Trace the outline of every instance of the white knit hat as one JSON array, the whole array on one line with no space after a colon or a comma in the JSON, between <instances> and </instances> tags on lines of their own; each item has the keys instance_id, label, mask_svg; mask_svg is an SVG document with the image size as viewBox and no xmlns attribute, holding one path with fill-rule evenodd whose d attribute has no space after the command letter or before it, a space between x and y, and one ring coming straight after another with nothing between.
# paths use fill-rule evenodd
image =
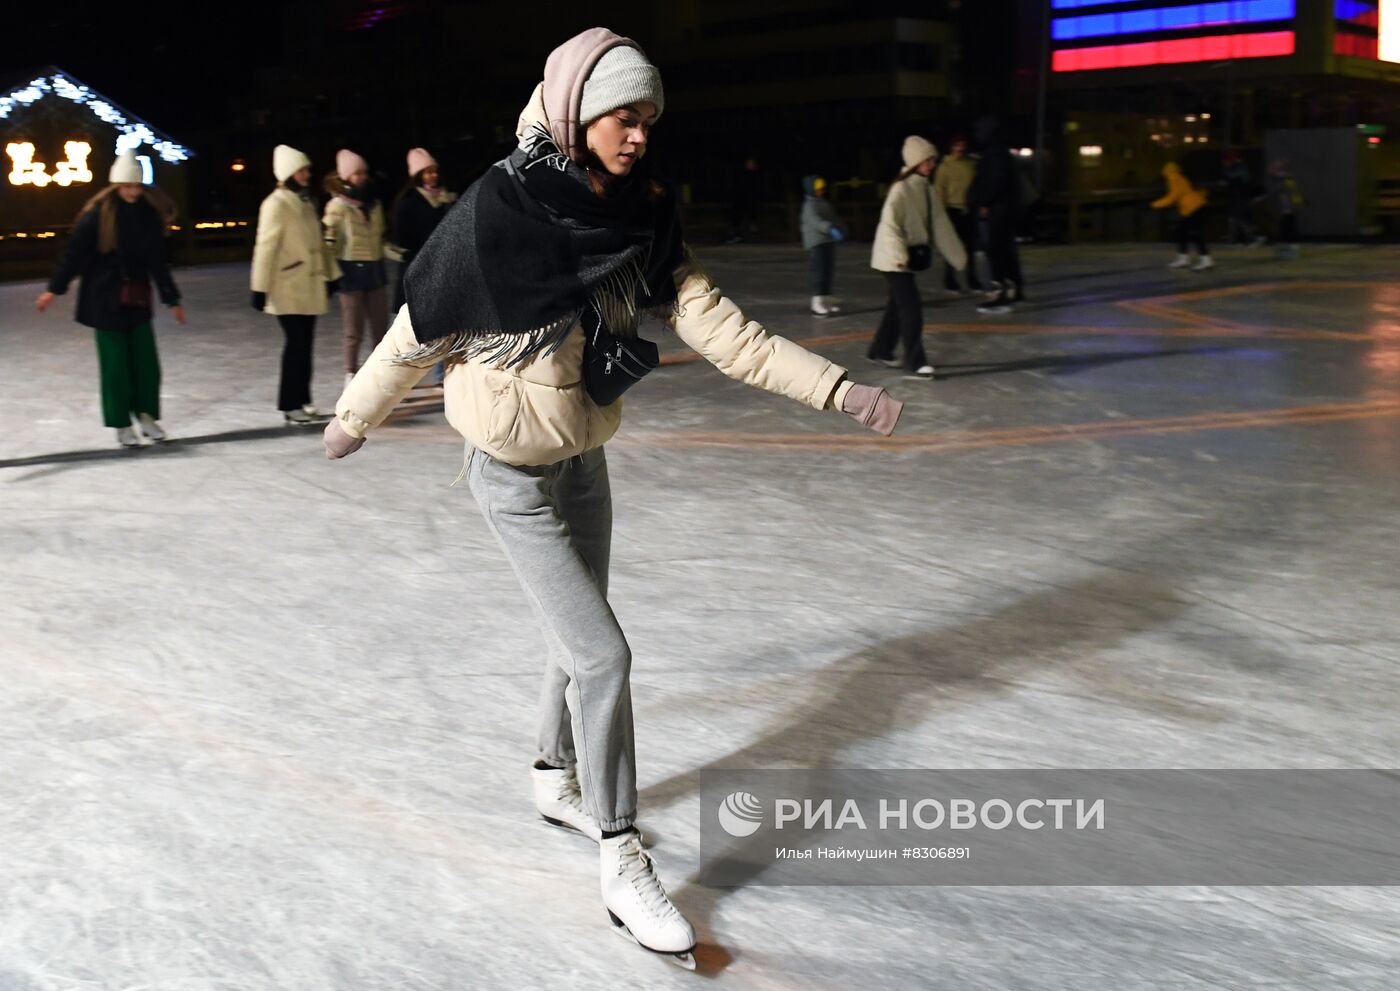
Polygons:
<instances>
[{"instance_id":1,"label":"white knit hat","mask_svg":"<svg viewBox=\"0 0 1400 991\"><path fill-rule=\"evenodd\" d=\"M278 182L284 182L302 168L309 168L312 163L308 156L299 150L283 144L278 144L275 148L273 154L273 172Z\"/></svg>"},{"instance_id":2,"label":"white knit hat","mask_svg":"<svg viewBox=\"0 0 1400 991\"><path fill-rule=\"evenodd\" d=\"M132 151L125 151L120 154L113 163L109 171L108 181L113 184L128 183L142 183L144 178L141 165Z\"/></svg>"},{"instance_id":3,"label":"white knit hat","mask_svg":"<svg viewBox=\"0 0 1400 991\"><path fill-rule=\"evenodd\" d=\"M644 101L651 102L656 106L658 120L664 108L664 94L659 70L648 61L644 53L631 45L619 45L610 49L599 59L583 86L579 115L580 122L586 124L617 108Z\"/></svg>"},{"instance_id":4,"label":"white knit hat","mask_svg":"<svg viewBox=\"0 0 1400 991\"><path fill-rule=\"evenodd\" d=\"M924 138L916 135L911 135L905 138L902 148L902 158L905 168L911 170L930 158L937 157L937 147Z\"/></svg>"}]
</instances>

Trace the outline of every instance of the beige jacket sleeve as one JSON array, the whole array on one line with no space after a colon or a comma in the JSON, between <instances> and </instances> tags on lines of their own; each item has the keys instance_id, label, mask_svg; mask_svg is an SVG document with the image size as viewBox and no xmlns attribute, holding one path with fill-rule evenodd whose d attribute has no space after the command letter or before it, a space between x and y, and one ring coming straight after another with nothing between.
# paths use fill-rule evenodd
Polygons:
<instances>
[{"instance_id":1,"label":"beige jacket sleeve","mask_svg":"<svg viewBox=\"0 0 1400 991\"><path fill-rule=\"evenodd\" d=\"M932 216L933 221L932 242L941 256L957 271L965 271L968 261L966 250L939 196L934 196Z\"/></svg>"},{"instance_id":2,"label":"beige jacket sleeve","mask_svg":"<svg viewBox=\"0 0 1400 991\"><path fill-rule=\"evenodd\" d=\"M338 260L343 253L346 237L344 227L346 220L343 207L337 200L332 199L325 207L322 221L328 256L332 259Z\"/></svg>"},{"instance_id":3,"label":"beige jacket sleeve","mask_svg":"<svg viewBox=\"0 0 1400 991\"><path fill-rule=\"evenodd\" d=\"M844 383L846 369L782 337L769 334L761 324L747 318L733 301L723 295L687 248L685 259L674 273L678 296L674 328L680 339L730 378L802 402L816 409L838 408L849 386Z\"/></svg>"},{"instance_id":4,"label":"beige jacket sleeve","mask_svg":"<svg viewBox=\"0 0 1400 991\"><path fill-rule=\"evenodd\" d=\"M345 431L353 437L363 437L371 429L380 425L411 389L419 383L433 365L415 366L395 362L395 357L419 347L409 320L408 307L403 306L389 330L342 394L336 405L336 415Z\"/></svg>"},{"instance_id":5,"label":"beige jacket sleeve","mask_svg":"<svg viewBox=\"0 0 1400 991\"><path fill-rule=\"evenodd\" d=\"M250 288L254 292L269 293L273 283L280 239L282 235L282 211L273 196L269 196L262 203L259 210L251 268Z\"/></svg>"}]
</instances>

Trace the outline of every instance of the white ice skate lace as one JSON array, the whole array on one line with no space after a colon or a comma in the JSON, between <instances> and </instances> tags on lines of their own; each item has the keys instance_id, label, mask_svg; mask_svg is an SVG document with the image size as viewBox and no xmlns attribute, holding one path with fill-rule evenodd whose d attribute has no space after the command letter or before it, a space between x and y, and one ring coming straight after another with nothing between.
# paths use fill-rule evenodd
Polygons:
<instances>
[{"instance_id":1,"label":"white ice skate lace","mask_svg":"<svg viewBox=\"0 0 1400 991\"><path fill-rule=\"evenodd\" d=\"M653 861L642 846L640 834L634 833L619 847L619 874L626 879L648 912L654 917L667 917L678 914L667 895L655 873Z\"/></svg>"},{"instance_id":2,"label":"white ice skate lace","mask_svg":"<svg viewBox=\"0 0 1400 991\"><path fill-rule=\"evenodd\" d=\"M558 786L557 800L570 808L582 813L587 813L583 805L580 786L578 782L576 772L573 768L569 768L561 777Z\"/></svg>"}]
</instances>

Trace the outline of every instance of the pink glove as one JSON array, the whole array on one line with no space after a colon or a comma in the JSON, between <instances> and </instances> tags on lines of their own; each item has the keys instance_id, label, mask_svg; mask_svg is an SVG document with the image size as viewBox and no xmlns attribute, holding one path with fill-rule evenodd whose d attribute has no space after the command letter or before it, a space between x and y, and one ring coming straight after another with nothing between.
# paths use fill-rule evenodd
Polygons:
<instances>
[{"instance_id":1,"label":"pink glove","mask_svg":"<svg viewBox=\"0 0 1400 991\"><path fill-rule=\"evenodd\" d=\"M852 384L845 397L842 405L843 411L865 426L885 436L892 436L903 408L903 403L893 399L883 388Z\"/></svg>"},{"instance_id":2,"label":"pink glove","mask_svg":"<svg viewBox=\"0 0 1400 991\"><path fill-rule=\"evenodd\" d=\"M342 458L357 451L365 442L365 437L355 438L348 434L343 428L338 419L332 419L328 423L323 435L327 458L332 460Z\"/></svg>"}]
</instances>

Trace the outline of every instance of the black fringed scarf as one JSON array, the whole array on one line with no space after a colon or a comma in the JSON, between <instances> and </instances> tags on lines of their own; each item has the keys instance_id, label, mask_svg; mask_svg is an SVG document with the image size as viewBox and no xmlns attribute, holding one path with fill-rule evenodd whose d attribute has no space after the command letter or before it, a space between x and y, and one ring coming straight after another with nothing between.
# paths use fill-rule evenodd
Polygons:
<instances>
[{"instance_id":1,"label":"black fringed scarf","mask_svg":"<svg viewBox=\"0 0 1400 991\"><path fill-rule=\"evenodd\" d=\"M669 308L677 298L672 274L683 252L676 198L669 189L658 199L648 195L650 181L641 161L603 197L592 191L587 170L561 153L544 127L537 126L524 135L518 148L470 187L444 217L405 273L406 299L419 348L397 359L420 365L447 357L478 357L515 364L558 348L588 306L594 306L615 334L631 333L638 312Z\"/></svg>"}]
</instances>

